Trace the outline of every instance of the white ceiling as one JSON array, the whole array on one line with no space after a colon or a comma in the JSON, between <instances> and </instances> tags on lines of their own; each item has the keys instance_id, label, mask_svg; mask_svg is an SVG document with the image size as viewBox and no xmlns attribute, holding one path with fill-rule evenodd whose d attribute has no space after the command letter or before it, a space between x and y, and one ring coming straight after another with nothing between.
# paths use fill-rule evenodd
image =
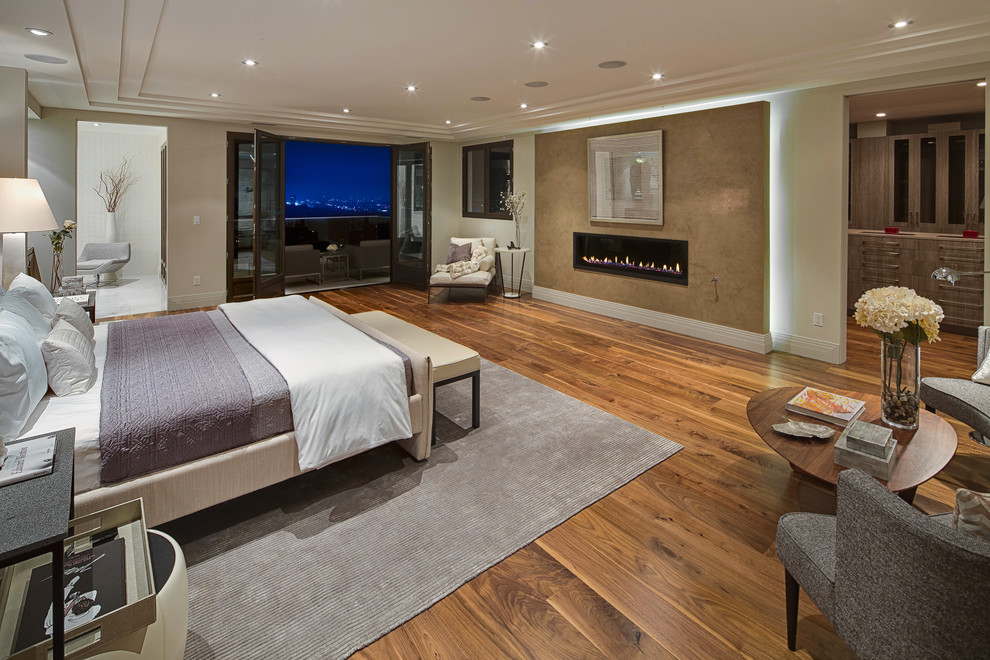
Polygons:
<instances>
[{"instance_id":1,"label":"white ceiling","mask_svg":"<svg viewBox=\"0 0 990 660\"><path fill-rule=\"evenodd\" d=\"M5 0L0 3L0 65L28 69L30 93L45 107L85 108L350 131L393 138L474 139L614 112L749 92L808 87L903 72L990 61L990 4L985 0L746 0L695 0L688 2L649 0L416 0ZM68 64L43 64L24 58L33 53L65 58ZM54 37L38 38L24 31L27 26L52 30ZM628 66L607 70L596 66L605 60L625 60ZM914 22L900 31L887 26L901 18ZM254 57L261 65L250 69L240 61ZM548 81L546 88L525 87L529 81ZM538 51L531 44L541 38L549 47ZM488 103L470 101L471 96L490 96ZM663 72L664 81L651 81L652 72Z\"/></svg>"}]
</instances>

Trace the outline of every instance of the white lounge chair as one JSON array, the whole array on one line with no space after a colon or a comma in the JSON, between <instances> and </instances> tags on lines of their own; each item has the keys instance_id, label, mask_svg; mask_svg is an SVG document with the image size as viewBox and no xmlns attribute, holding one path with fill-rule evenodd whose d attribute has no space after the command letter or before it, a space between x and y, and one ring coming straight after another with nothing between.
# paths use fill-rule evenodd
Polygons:
<instances>
[{"instance_id":1,"label":"white lounge chair","mask_svg":"<svg viewBox=\"0 0 990 660\"><path fill-rule=\"evenodd\" d=\"M78 275L96 275L97 286L101 285L100 279L102 275L118 271L131 259L131 248L130 243L87 243L77 257L76 270Z\"/></svg>"}]
</instances>

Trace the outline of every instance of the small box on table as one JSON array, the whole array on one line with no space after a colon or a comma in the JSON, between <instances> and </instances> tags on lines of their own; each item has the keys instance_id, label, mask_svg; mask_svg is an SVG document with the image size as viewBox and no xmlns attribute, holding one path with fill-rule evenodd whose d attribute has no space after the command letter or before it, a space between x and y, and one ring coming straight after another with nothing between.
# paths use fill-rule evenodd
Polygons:
<instances>
[{"instance_id":1,"label":"small box on table","mask_svg":"<svg viewBox=\"0 0 990 660\"><path fill-rule=\"evenodd\" d=\"M834 462L844 467L859 469L874 477L885 481L889 480L896 463L896 453L897 439L892 437L882 457L875 456L851 448L848 443L849 437L849 427L838 438L834 447Z\"/></svg>"}]
</instances>

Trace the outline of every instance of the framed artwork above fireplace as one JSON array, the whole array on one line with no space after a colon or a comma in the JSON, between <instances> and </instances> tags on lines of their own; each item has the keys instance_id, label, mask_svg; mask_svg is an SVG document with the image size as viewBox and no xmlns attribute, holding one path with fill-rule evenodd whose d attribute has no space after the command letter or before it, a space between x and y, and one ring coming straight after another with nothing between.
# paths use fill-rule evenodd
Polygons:
<instances>
[{"instance_id":1,"label":"framed artwork above fireplace","mask_svg":"<svg viewBox=\"0 0 990 660\"><path fill-rule=\"evenodd\" d=\"M662 174L662 130L588 138L589 214L591 222L629 223L663 225Z\"/></svg>"}]
</instances>

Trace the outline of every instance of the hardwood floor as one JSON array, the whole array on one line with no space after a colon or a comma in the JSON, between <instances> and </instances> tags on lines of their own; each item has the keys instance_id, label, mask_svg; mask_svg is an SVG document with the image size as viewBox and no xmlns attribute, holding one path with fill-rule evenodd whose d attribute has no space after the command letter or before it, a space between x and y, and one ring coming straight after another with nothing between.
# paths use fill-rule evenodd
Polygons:
<instances>
[{"instance_id":1,"label":"hardwood floor","mask_svg":"<svg viewBox=\"0 0 990 660\"><path fill-rule=\"evenodd\" d=\"M777 518L790 511L834 512L834 494L827 486L798 475L756 435L747 421L746 404L750 396L768 387L815 384L823 387L875 392L879 389L877 336L850 323L847 362L836 366L783 353L760 355L523 297L517 301L491 296L486 303L426 303L425 294L392 285L323 293L319 297L350 313L378 308L477 350L483 357L684 445L685 449L496 565L427 610L357 654L356 658L764 658L841 658L853 655L806 596L801 599L797 654L786 650L783 571L774 551ZM990 492L990 450L968 439L968 429L953 421L961 439L958 454L936 478L920 486L914 505L929 513L949 511L958 485ZM945 334L942 342L922 347L922 375L968 377L975 369L976 339Z\"/></svg>"},{"instance_id":2,"label":"hardwood floor","mask_svg":"<svg viewBox=\"0 0 990 660\"><path fill-rule=\"evenodd\" d=\"M477 350L483 357L680 443L685 449L474 579L443 600L354 656L358 658L604 658L853 657L849 650L806 596L802 597L797 654L786 650L783 571L774 550L776 523L782 513L798 510L834 513L834 494L829 488L797 474L754 433L745 415L748 397L768 387L809 384L871 392L878 390L878 339L872 332L849 324L848 361L838 366L780 353L760 355L523 297L515 302L492 296L485 304L426 302L423 293L397 287L375 287L322 294L322 298L350 313L378 308ZM938 477L920 487L914 504L926 512L949 511L958 485L990 491L990 450L966 438L967 429L955 422L960 438L960 452ZM969 376L976 368L975 338L944 334L942 342L922 348L923 375Z\"/></svg>"}]
</instances>

